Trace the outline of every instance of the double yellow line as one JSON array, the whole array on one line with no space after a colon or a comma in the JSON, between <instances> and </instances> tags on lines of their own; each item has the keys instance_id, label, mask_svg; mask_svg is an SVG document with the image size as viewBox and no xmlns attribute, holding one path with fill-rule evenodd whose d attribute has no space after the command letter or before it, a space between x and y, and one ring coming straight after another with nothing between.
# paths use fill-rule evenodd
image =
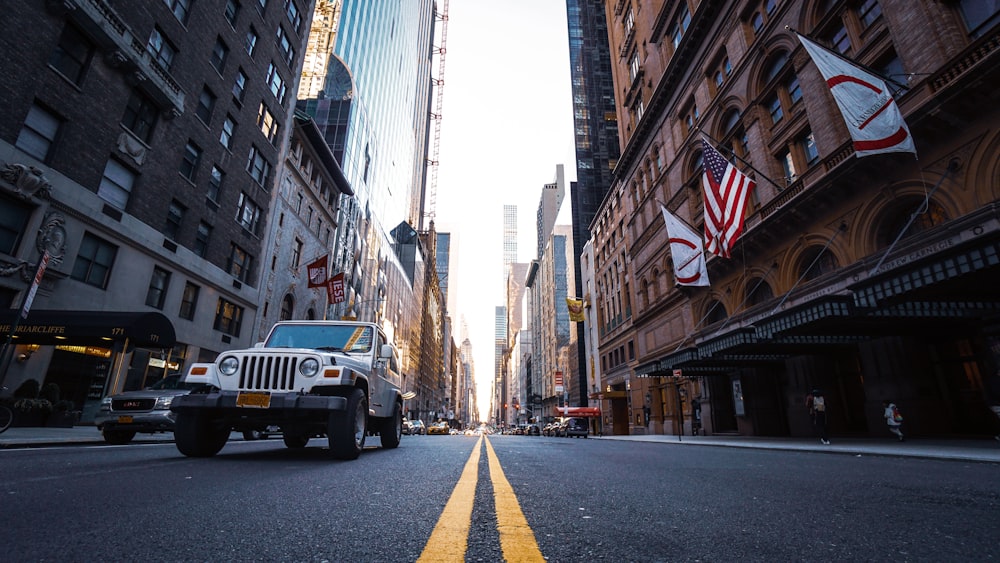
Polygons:
<instances>
[{"instance_id":1,"label":"double yellow line","mask_svg":"<svg viewBox=\"0 0 1000 563\"><path fill-rule=\"evenodd\" d=\"M488 439L483 436L478 441L464 468L459 480L440 517L418 561L422 563L443 561L454 562L464 562L473 508L482 443L486 445L491 480L493 484L495 505L501 548L505 561L532 562L544 562L533 533L528 525L511 486L505 476L498 459Z\"/></svg>"}]
</instances>

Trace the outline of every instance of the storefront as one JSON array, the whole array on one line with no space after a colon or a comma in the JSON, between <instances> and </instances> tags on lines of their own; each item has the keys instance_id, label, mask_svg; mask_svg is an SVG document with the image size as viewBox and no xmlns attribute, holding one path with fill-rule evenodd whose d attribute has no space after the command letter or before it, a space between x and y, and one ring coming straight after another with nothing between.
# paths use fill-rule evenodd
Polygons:
<instances>
[{"instance_id":1,"label":"storefront","mask_svg":"<svg viewBox=\"0 0 1000 563\"><path fill-rule=\"evenodd\" d=\"M169 319L160 313L152 312L131 313L127 312L32 310L27 319L17 319L15 310L0 311L0 334L10 335L13 326L14 334L1 362L4 376L3 385L13 390L31 378L41 385L53 384L58 385L61 399L72 401L77 409L82 411L81 422L91 421L103 396L148 385L150 376L162 376L173 367L179 370L180 366L172 356L175 345L175 331Z\"/></svg>"}]
</instances>

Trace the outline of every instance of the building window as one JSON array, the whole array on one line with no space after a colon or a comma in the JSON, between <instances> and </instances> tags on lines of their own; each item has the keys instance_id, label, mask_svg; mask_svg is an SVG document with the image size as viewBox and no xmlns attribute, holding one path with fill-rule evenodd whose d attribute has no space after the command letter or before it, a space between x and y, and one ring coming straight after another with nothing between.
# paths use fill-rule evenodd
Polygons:
<instances>
[{"instance_id":1,"label":"building window","mask_svg":"<svg viewBox=\"0 0 1000 563\"><path fill-rule=\"evenodd\" d=\"M881 8L877 0L863 0L857 9L858 16L864 28L866 29L872 25L882 13ZM993 6L996 6L995 1Z\"/></svg>"},{"instance_id":2,"label":"building window","mask_svg":"<svg viewBox=\"0 0 1000 563\"><path fill-rule=\"evenodd\" d=\"M277 42L282 52L285 56L285 61L289 67L293 67L295 58L295 50L291 41L288 35L283 28L279 24L277 34Z\"/></svg>"},{"instance_id":3,"label":"building window","mask_svg":"<svg viewBox=\"0 0 1000 563\"><path fill-rule=\"evenodd\" d=\"M968 29L972 37L980 37L987 31L992 29L996 24L1000 15L1000 10L995 2L985 2L981 0L959 0L959 4L962 15Z\"/></svg>"},{"instance_id":4,"label":"building window","mask_svg":"<svg viewBox=\"0 0 1000 563\"><path fill-rule=\"evenodd\" d=\"M252 25L246 35L245 42L245 47L248 53L252 58L254 54L258 37L258 35L254 27Z\"/></svg>"},{"instance_id":5,"label":"building window","mask_svg":"<svg viewBox=\"0 0 1000 563\"><path fill-rule=\"evenodd\" d=\"M163 309L165 298L169 284L170 274L171 273L159 267L154 267L152 275L149 284L145 301L145 305L159 309Z\"/></svg>"},{"instance_id":6,"label":"building window","mask_svg":"<svg viewBox=\"0 0 1000 563\"><path fill-rule=\"evenodd\" d=\"M194 181L195 174L202 154L202 149L192 142L190 140L186 145L184 154L179 171L181 175L190 181Z\"/></svg>"},{"instance_id":7,"label":"building window","mask_svg":"<svg viewBox=\"0 0 1000 563\"><path fill-rule=\"evenodd\" d=\"M257 230L259 225L261 210L249 197L246 193L241 193L239 200L239 205L236 220L243 228L253 234L257 234Z\"/></svg>"},{"instance_id":8,"label":"building window","mask_svg":"<svg viewBox=\"0 0 1000 563\"><path fill-rule=\"evenodd\" d=\"M206 195L211 201L218 202L222 184L224 179L225 173L216 166L213 166L210 179L209 180L209 188Z\"/></svg>"},{"instance_id":9,"label":"building window","mask_svg":"<svg viewBox=\"0 0 1000 563\"><path fill-rule=\"evenodd\" d=\"M291 23L295 32L299 34L302 22L302 16L293 0L285 0L286 15Z\"/></svg>"},{"instance_id":10,"label":"building window","mask_svg":"<svg viewBox=\"0 0 1000 563\"><path fill-rule=\"evenodd\" d=\"M806 163L811 166L816 163L819 159L818 151L816 147L814 136L811 131L805 134L800 140L800 144L802 148Z\"/></svg>"},{"instance_id":11,"label":"building window","mask_svg":"<svg viewBox=\"0 0 1000 563\"><path fill-rule=\"evenodd\" d=\"M286 294L282 300L279 315L279 321L291 320L293 318L294 304L294 297L290 294Z\"/></svg>"},{"instance_id":12,"label":"building window","mask_svg":"<svg viewBox=\"0 0 1000 563\"><path fill-rule=\"evenodd\" d=\"M681 12L678 16L669 34L673 48L676 50L691 22L691 15L685 3L681 8Z\"/></svg>"},{"instance_id":13,"label":"building window","mask_svg":"<svg viewBox=\"0 0 1000 563\"><path fill-rule=\"evenodd\" d=\"M200 287L190 282L186 282L184 290L182 294L181 302L178 315L182 319L193 320L200 291Z\"/></svg>"},{"instance_id":14,"label":"building window","mask_svg":"<svg viewBox=\"0 0 1000 563\"><path fill-rule=\"evenodd\" d=\"M286 87L283 79L277 69L276 65L272 62L269 66L266 80L269 88L277 100L283 105L286 93Z\"/></svg>"},{"instance_id":15,"label":"building window","mask_svg":"<svg viewBox=\"0 0 1000 563\"><path fill-rule=\"evenodd\" d=\"M0 194L0 252L11 256L15 255L24 234L34 206L19 199L14 199Z\"/></svg>"},{"instance_id":16,"label":"building window","mask_svg":"<svg viewBox=\"0 0 1000 563\"><path fill-rule=\"evenodd\" d=\"M125 110L121 123L138 138L148 144L158 118L158 108L151 98L138 89L133 89Z\"/></svg>"},{"instance_id":17,"label":"building window","mask_svg":"<svg viewBox=\"0 0 1000 563\"><path fill-rule=\"evenodd\" d=\"M789 185L795 182L798 178L793 156L790 150L786 149L779 156L779 160L781 164L786 184Z\"/></svg>"},{"instance_id":18,"label":"building window","mask_svg":"<svg viewBox=\"0 0 1000 563\"><path fill-rule=\"evenodd\" d=\"M747 307L752 307L764 303L773 299L773 291L769 284L761 278L753 278L747 282L747 293L745 301Z\"/></svg>"},{"instance_id":19,"label":"building window","mask_svg":"<svg viewBox=\"0 0 1000 563\"><path fill-rule=\"evenodd\" d=\"M812 246L803 253L799 263L799 277L806 281L812 280L818 278L822 275L836 271L839 267L838 261L832 252L825 248L820 246Z\"/></svg>"},{"instance_id":20,"label":"building window","mask_svg":"<svg viewBox=\"0 0 1000 563\"><path fill-rule=\"evenodd\" d=\"M117 251L117 247L89 233L85 233L82 240L70 278L102 289L106 288Z\"/></svg>"},{"instance_id":21,"label":"building window","mask_svg":"<svg viewBox=\"0 0 1000 563\"><path fill-rule=\"evenodd\" d=\"M224 298L219 298L213 328L226 334L237 337L239 336L241 323L243 314L243 308L238 306Z\"/></svg>"},{"instance_id":22,"label":"building window","mask_svg":"<svg viewBox=\"0 0 1000 563\"><path fill-rule=\"evenodd\" d=\"M638 52L634 52L631 57L629 64L629 71L630 83L633 83L639 75L641 69L640 60Z\"/></svg>"},{"instance_id":23,"label":"building window","mask_svg":"<svg viewBox=\"0 0 1000 563\"><path fill-rule=\"evenodd\" d=\"M58 43L48 62L49 66L73 83L79 85L92 58L95 48L93 43L75 27L68 24L63 30Z\"/></svg>"},{"instance_id":24,"label":"building window","mask_svg":"<svg viewBox=\"0 0 1000 563\"><path fill-rule=\"evenodd\" d=\"M165 221L164 233L169 238L176 240L182 221L186 211L186 207L177 200L172 200L168 208Z\"/></svg>"},{"instance_id":25,"label":"building window","mask_svg":"<svg viewBox=\"0 0 1000 563\"><path fill-rule=\"evenodd\" d=\"M247 282L249 276L252 263L252 257L243 249L234 243L231 246L231 252L228 260L227 269L228 273L242 282Z\"/></svg>"},{"instance_id":26,"label":"building window","mask_svg":"<svg viewBox=\"0 0 1000 563\"><path fill-rule=\"evenodd\" d=\"M301 258L304 245L303 241L296 237L294 243L292 251L292 255L291 266L294 269L299 269L301 262Z\"/></svg>"},{"instance_id":27,"label":"building window","mask_svg":"<svg viewBox=\"0 0 1000 563\"><path fill-rule=\"evenodd\" d=\"M785 114L791 114L793 108L802 98L801 89L797 77L794 73L793 65L789 63L787 53L780 52L771 58L764 76L764 92L770 91L770 95L763 96L766 101L766 107L774 125L778 123L783 119Z\"/></svg>"},{"instance_id":28,"label":"building window","mask_svg":"<svg viewBox=\"0 0 1000 563\"><path fill-rule=\"evenodd\" d=\"M164 0L166 5L170 8L172 12L175 16L182 24L186 25L191 5L191 0Z\"/></svg>"},{"instance_id":29,"label":"building window","mask_svg":"<svg viewBox=\"0 0 1000 563\"><path fill-rule=\"evenodd\" d=\"M216 101L216 97L212 91L206 86L204 86L199 96L198 104L196 108L196 115L201 121L207 125L210 123L211 116L213 112Z\"/></svg>"},{"instance_id":30,"label":"building window","mask_svg":"<svg viewBox=\"0 0 1000 563\"><path fill-rule=\"evenodd\" d=\"M236 20L241 7L239 0L227 0L224 13L227 20L235 30Z\"/></svg>"},{"instance_id":31,"label":"building window","mask_svg":"<svg viewBox=\"0 0 1000 563\"><path fill-rule=\"evenodd\" d=\"M208 224L204 222L200 222L195 235L194 247L193 250L196 255L203 258L207 256L209 242L212 230L212 227Z\"/></svg>"},{"instance_id":32,"label":"building window","mask_svg":"<svg viewBox=\"0 0 1000 563\"><path fill-rule=\"evenodd\" d=\"M225 147L230 150L232 149L232 143L236 125L234 119L231 115L227 115L222 127L222 130L220 136L220 143Z\"/></svg>"},{"instance_id":33,"label":"building window","mask_svg":"<svg viewBox=\"0 0 1000 563\"><path fill-rule=\"evenodd\" d=\"M16 141L16 147L40 161L47 162L57 138L62 122L60 118L35 102L31 107Z\"/></svg>"},{"instance_id":34,"label":"building window","mask_svg":"<svg viewBox=\"0 0 1000 563\"><path fill-rule=\"evenodd\" d=\"M109 159L106 164L102 179L97 192L100 197L118 209L125 210L136 179L136 174L115 159Z\"/></svg>"},{"instance_id":35,"label":"building window","mask_svg":"<svg viewBox=\"0 0 1000 563\"><path fill-rule=\"evenodd\" d=\"M147 50L155 62L165 70L169 71L177 52L177 50L165 37L159 27L154 27L149 39L147 46Z\"/></svg>"},{"instance_id":36,"label":"building window","mask_svg":"<svg viewBox=\"0 0 1000 563\"><path fill-rule=\"evenodd\" d=\"M247 77L242 68L240 68L235 79L232 91L234 100L240 107L242 104L244 99Z\"/></svg>"},{"instance_id":37,"label":"building window","mask_svg":"<svg viewBox=\"0 0 1000 563\"><path fill-rule=\"evenodd\" d=\"M270 143L274 144L277 137L278 129L278 123L265 104L261 102L258 113L257 123L261 131Z\"/></svg>"},{"instance_id":38,"label":"building window","mask_svg":"<svg viewBox=\"0 0 1000 563\"><path fill-rule=\"evenodd\" d=\"M215 69L221 74L223 71L228 58L229 48L221 38L218 38L213 48L210 57L210 62Z\"/></svg>"},{"instance_id":39,"label":"building window","mask_svg":"<svg viewBox=\"0 0 1000 563\"><path fill-rule=\"evenodd\" d=\"M250 151L246 170L259 185L264 186L270 171L270 164L264 158L260 151L256 146L252 146Z\"/></svg>"}]
</instances>

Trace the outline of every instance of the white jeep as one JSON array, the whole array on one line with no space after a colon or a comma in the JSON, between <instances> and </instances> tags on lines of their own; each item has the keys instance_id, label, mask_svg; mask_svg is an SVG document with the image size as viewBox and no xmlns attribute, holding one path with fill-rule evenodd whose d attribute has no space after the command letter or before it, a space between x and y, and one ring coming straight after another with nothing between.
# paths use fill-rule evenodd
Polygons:
<instances>
[{"instance_id":1,"label":"white jeep","mask_svg":"<svg viewBox=\"0 0 1000 563\"><path fill-rule=\"evenodd\" d=\"M186 456L211 457L222 449L232 431L248 433L278 426L288 448L303 448L312 437L327 437L331 455L338 459L356 459L363 449L366 436L379 434L383 449L399 446L402 433L402 398L396 349L376 324L350 321L282 321L273 326L265 341L251 349L228 351L220 354L214 363L193 363L184 380L205 386L174 400L170 408L177 414L174 432L177 449Z\"/></svg>"}]
</instances>

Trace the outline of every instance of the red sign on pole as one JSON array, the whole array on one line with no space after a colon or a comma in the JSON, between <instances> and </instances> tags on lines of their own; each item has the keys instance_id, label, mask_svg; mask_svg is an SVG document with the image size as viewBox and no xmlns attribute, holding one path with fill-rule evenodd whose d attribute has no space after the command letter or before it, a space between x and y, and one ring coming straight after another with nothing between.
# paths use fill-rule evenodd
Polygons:
<instances>
[{"instance_id":1,"label":"red sign on pole","mask_svg":"<svg viewBox=\"0 0 1000 563\"><path fill-rule=\"evenodd\" d=\"M20 315L22 319L26 319L39 285L43 278L45 270L50 259L50 254L46 249L40 259L34 280L27 295L26 296Z\"/></svg>"},{"instance_id":2,"label":"red sign on pole","mask_svg":"<svg viewBox=\"0 0 1000 563\"><path fill-rule=\"evenodd\" d=\"M556 371L554 380L555 382L555 392L560 393L564 391L564 386L563 373L560 371Z\"/></svg>"},{"instance_id":3,"label":"red sign on pole","mask_svg":"<svg viewBox=\"0 0 1000 563\"><path fill-rule=\"evenodd\" d=\"M328 301L335 304L345 301L344 280L344 273L338 273L327 280L327 285Z\"/></svg>"}]
</instances>

